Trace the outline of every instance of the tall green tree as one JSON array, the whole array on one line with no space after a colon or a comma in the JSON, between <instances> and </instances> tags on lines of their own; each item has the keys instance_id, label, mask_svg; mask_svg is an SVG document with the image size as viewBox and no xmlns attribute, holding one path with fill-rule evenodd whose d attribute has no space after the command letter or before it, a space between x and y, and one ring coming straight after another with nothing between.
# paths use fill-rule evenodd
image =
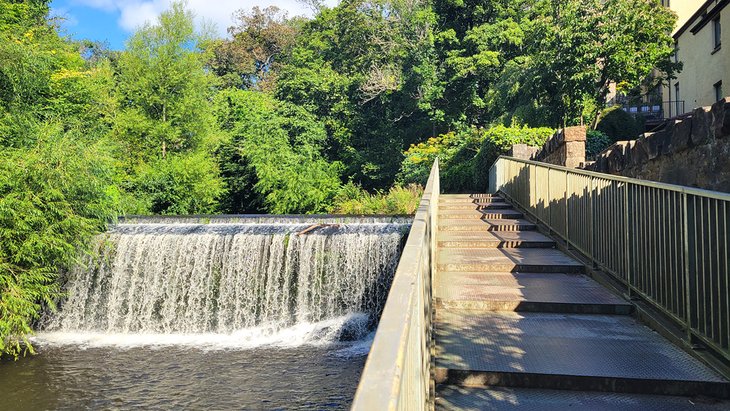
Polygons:
<instances>
[{"instance_id":1,"label":"tall green tree","mask_svg":"<svg viewBox=\"0 0 730 411\"><path fill-rule=\"evenodd\" d=\"M243 10L239 10L234 14L236 23L227 29L232 39L217 40L212 47L210 67L221 79L225 86L266 91L273 90L278 72L286 55L288 55L305 20L301 17L289 18L286 12L273 5L263 9L255 6L250 12Z\"/></svg>"},{"instance_id":2,"label":"tall green tree","mask_svg":"<svg viewBox=\"0 0 730 411\"><path fill-rule=\"evenodd\" d=\"M130 153L139 153L147 157L164 157L171 152L183 152L196 147L214 131L214 120L210 106L213 90L214 79L205 68L205 57L202 52L205 38L196 33L192 12L186 9L184 2L174 2L171 7L160 15L157 24L147 24L138 30L128 42L126 50L118 57L118 87L122 109L116 127L120 139L129 145Z\"/></svg>"},{"instance_id":3,"label":"tall green tree","mask_svg":"<svg viewBox=\"0 0 730 411\"><path fill-rule=\"evenodd\" d=\"M341 163L327 161L322 154L322 147L326 139L325 128L313 115L302 108L286 102L278 101L265 93L230 89L218 94L219 116L224 127L232 136L230 142L221 146L219 153L220 163L229 194L224 203L226 211L235 213L265 210L272 213L311 213L327 211L340 187Z\"/></svg>"},{"instance_id":4,"label":"tall green tree","mask_svg":"<svg viewBox=\"0 0 730 411\"><path fill-rule=\"evenodd\" d=\"M37 138L38 126L44 122L60 120L94 130L105 122L99 119L109 89L102 79L105 75L110 78L110 71L90 64L80 56L78 45L59 36L54 24L46 19L48 1L26 1L20 2L0 0L0 144L15 146L32 145Z\"/></svg>"},{"instance_id":5,"label":"tall green tree","mask_svg":"<svg viewBox=\"0 0 730 411\"><path fill-rule=\"evenodd\" d=\"M79 263L78 257L85 250L92 235L104 230L107 222L114 219L118 211L119 191L113 184L114 163L103 146L85 144L78 133L64 133L61 125L48 125L40 129L40 136L32 146L24 148L3 148L0 152L0 254L0 351L15 356L33 349L28 340L33 322L39 318L43 308L52 310L60 291L58 281L59 272Z\"/></svg>"},{"instance_id":6,"label":"tall green tree","mask_svg":"<svg viewBox=\"0 0 730 411\"><path fill-rule=\"evenodd\" d=\"M450 121L481 125L496 122L554 126L579 123L584 117L590 118L605 105L605 98L611 83L627 90L638 85L656 68L669 77L679 68L669 60L673 50L670 33L677 17L657 0L497 0L468 0L456 2L436 0L433 7L439 17L435 36L439 59L442 63L441 79L445 90L438 103Z\"/></svg>"},{"instance_id":7,"label":"tall green tree","mask_svg":"<svg viewBox=\"0 0 730 411\"><path fill-rule=\"evenodd\" d=\"M324 121L329 138L326 151L329 159L340 161L347 165L346 175L369 189L385 188L392 184L402 159L402 153L410 144L428 136L432 131L432 123L429 118L432 107L427 103L435 75L431 30L434 17L426 1L374 1L349 0L332 9L324 9L310 22L304 25L298 40L281 70L277 86L277 97L304 107Z\"/></svg>"},{"instance_id":8,"label":"tall green tree","mask_svg":"<svg viewBox=\"0 0 730 411\"><path fill-rule=\"evenodd\" d=\"M595 118L596 113L605 107L610 84L616 84L619 90L626 90L639 86L656 68L668 77L681 67L670 60L674 51L673 40L670 35L676 21L674 13L656 0L564 0L559 2L546 1L540 14L535 17L531 38L533 46L531 65L526 69L534 78L535 90L541 92L536 98L553 113L555 124L576 124L586 117L591 120Z\"/></svg>"},{"instance_id":9,"label":"tall green tree","mask_svg":"<svg viewBox=\"0 0 730 411\"><path fill-rule=\"evenodd\" d=\"M211 213L217 210L217 200L224 192L219 170L213 154L220 140L220 133L215 121L212 105L214 94L215 78L205 67L207 38L196 32L192 13L186 9L184 2L174 2L169 9L161 14L157 23L145 25L131 37L125 51L119 55L116 69L120 108L114 122L114 137L129 176L122 185L129 194L126 212L166 214Z\"/></svg>"}]
</instances>

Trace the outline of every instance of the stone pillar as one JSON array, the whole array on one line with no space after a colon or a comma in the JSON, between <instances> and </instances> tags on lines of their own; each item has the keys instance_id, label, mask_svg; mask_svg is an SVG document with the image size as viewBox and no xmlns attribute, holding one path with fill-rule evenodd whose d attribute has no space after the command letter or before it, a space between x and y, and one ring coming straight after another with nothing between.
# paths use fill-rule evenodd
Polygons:
<instances>
[{"instance_id":1,"label":"stone pillar","mask_svg":"<svg viewBox=\"0 0 730 411\"><path fill-rule=\"evenodd\" d=\"M552 136L548 140L534 157L538 161L574 168L578 168L581 164L585 163L585 147L587 130L585 126L574 126L559 130Z\"/></svg>"},{"instance_id":2,"label":"stone pillar","mask_svg":"<svg viewBox=\"0 0 730 411\"><path fill-rule=\"evenodd\" d=\"M520 159L529 160L533 159L533 158L539 150L539 147L535 147L524 144L514 144L510 150L508 154L509 156Z\"/></svg>"}]
</instances>

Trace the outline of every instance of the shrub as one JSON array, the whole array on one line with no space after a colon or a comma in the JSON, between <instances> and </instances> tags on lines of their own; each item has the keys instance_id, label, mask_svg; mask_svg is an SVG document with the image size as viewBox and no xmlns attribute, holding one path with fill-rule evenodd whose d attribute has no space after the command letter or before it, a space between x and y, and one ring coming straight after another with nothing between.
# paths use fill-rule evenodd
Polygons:
<instances>
[{"instance_id":1,"label":"shrub","mask_svg":"<svg viewBox=\"0 0 730 411\"><path fill-rule=\"evenodd\" d=\"M433 161L438 157L440 166L441 178L441 189L445 192L468 191L472 189L472 168L473 158L477 154L479 146L484 136L483 130L475 128L471 128L458 132L451 132L433 137L422 143L411 146L405 153L405 158L402 164L398 179L401 184L416 184L425 185L428 178Z\"/></svg>"},{"instance_id":2,"label":"shrub","mask_svg":"<svg viewBox=\"0 0 730 411\"><path fill-rule=\"evenodd\" d=\"M406 186L393 186L387 193L379 192L375 194L371 194L351 182L343 186L335 198L333 207L331 212L338 214L390 214L394 215L405 214L414 214L417 208L423 193L423 187L413 184Z\"/></svg>"},{"instance_id":3,"label":"shrub","mask_svg":"<svg viewBox=\"0 0 730 411\"><path fill-rule=\"evenodd\" d=\"M488 185L488 177L489 169L499 156L506 154L513 144L526 144L532 146L542 146L549 137L553 134L554 130L546 127L534 128L514 126L516 127L506 127L502 125L498 125L490 128L485 131L481 146L478 153L474 159L474 170L473 177L474 185L477 191L485 191Z\"/></svg>"},{"instance_id":4,"label":"shrub","mask_svg":"<svg viewBox=\"0 0 730 411\"><path fill-rule=\"evenodd\" d=\"M595 159L595 156L600 153L607 148L612 144L611 138L602 132L597 130L590 130L587 132L586 149L586 159L591 160Z\"/></svg>"},{"instance_id":5,"label":"shrub","mask_svg":"<svg viewBox=\"0 0 730 411\"><path fill-rule=\"evenodd\" d=\"M601 131L610 138L612 142L623 140L629 140L637 138L642 131L642 127L631 114L627 113L619 106L614 106L606 109L602 112L599 120L596 126L596 130Z\"/></svg>"}]
</instances>

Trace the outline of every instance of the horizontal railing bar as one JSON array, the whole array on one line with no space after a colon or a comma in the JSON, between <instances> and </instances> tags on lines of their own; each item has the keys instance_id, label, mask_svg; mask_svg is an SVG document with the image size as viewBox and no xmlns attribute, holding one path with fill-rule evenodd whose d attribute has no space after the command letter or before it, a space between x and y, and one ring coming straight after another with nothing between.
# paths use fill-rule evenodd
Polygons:
<instances>
[{"instance_id":1,"label":"horizontal railing bar","mask_svg":"<svg viewBox=\"0 0 730 411\"><path fill-rule=\"evenodd\" d=\"M598 172L571 168L547 163L543 163L531 160L520 159L508 156L501 156L496 160L503 159L510 160L526 164L534 165L562 171L566 171L572 174L582 175L600 178L602 179L638 185L655 188L664 189L676 192L683 193L727 201L730 201L730 193L721 192L697 188L639 179L602 173Z\"/></svg>"}]
</instances>

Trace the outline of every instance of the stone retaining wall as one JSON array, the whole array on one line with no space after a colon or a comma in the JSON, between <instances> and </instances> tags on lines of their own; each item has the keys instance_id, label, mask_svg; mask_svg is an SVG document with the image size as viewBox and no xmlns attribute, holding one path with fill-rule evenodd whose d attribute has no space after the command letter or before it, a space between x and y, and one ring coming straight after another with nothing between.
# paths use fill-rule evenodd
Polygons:
<instances>
[{"instance_id":1,"label":"stone retaining wall","mask_svg":"<svg viewBox=\"0 0 730 411\"><path fill-rule=\"evenodd\" d=\"M712 190L730 192L730 96L709 107L696 108L691 115L667 124L662 130L652 133L646 133L636 140L618 142L596 156L596 161L585 165L584 169L642 179L703 188Z\"/></svg>"}]
</instances>

